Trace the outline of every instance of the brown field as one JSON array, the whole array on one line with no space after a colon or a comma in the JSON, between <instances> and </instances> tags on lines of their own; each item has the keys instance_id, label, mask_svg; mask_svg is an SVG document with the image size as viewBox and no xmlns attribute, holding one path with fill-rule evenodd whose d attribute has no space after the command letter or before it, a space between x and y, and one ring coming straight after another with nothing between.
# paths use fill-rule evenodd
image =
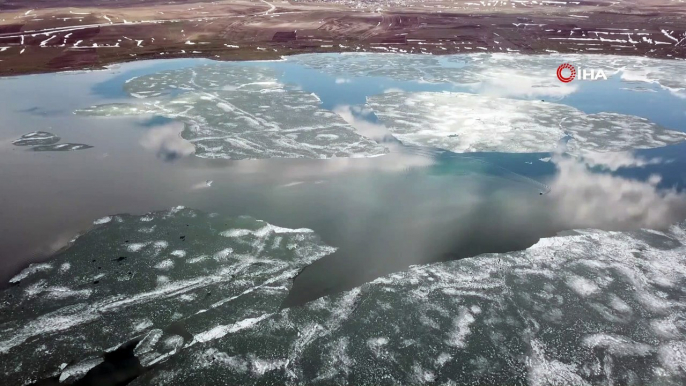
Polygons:
<instances>
[{"instance_id":1,"label":"brown field","mask_svg":"<svg viewBox=\"0 0 686 386\"><path fill-rule=\"evenodd\" d=\"M522 53L571 52L604 53L669 58L686 58L686 3L678 1L635 1L631 2L534 0L500 1L461 0L457 1L392 1L383 3L350 1L304 2L259 0L174 2L153 0L0 0L0 75L8 75L73 69L98 68L111 63L154 58L203 57L225 60L270 59L297 53L350 51L426 53L439 54L481 52L518 52Z\"/></svg>"}]
</instances>

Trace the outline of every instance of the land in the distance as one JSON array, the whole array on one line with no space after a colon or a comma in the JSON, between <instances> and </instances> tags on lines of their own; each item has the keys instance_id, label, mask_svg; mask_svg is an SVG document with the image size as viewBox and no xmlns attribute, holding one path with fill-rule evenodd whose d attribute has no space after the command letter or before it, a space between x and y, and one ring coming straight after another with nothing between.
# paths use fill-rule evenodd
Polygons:
<instances>
[{"instance_id":1,"label":"land in the distance","mask_svg":"<svg viewBox=\"0 0 686 386\"><path fill-rule=\"evenodd\" d=\"M683 0L615 1L516 0L398 1L349 1L307 2L259 0L174 2L153 0L0 0L0 76L101 67L108 64L135 60L180 57L202 57L225 60L277 59L284 55L312 52L385 52L446 54L483 52L560 53L600 53L668 58L686 58L686 4Z\"/></svg>"}]
</instances>

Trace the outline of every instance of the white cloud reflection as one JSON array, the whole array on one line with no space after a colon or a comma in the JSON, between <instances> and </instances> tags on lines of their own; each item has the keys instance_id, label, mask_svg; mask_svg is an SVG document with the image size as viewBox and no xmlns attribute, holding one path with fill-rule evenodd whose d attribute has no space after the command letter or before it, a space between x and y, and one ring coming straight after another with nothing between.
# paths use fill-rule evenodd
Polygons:
<instances>
[{"instance_id":1,"label":"white cloud reflection","mask_svg":"<svg viewBox=\"0 0 686 386\"><path fill-rule=\"evenodd\" d=\"M565 96L572 94L578 90L578 84L574 84L570 83L566 84L559 82L556 77L531 75L515 72L511 69L497 69L497 68L481 74L485 79L476 84L471 85L470 90L474 92L485 95L501 97L516 97L539 98L546 97L559 99Z\"/></svg>"},{"instance_id":2,"label":"white cloud reflection","mask_svg":"<svg viewBox=\"0 0 686 386\"><path fill-rule=\"evenodd\" d=\"M183 123L177 122L149 129L141 139L140 144L147 149L156 152L157 156L165 160L172 161L192 154L196 150L192 144L181 137L181 133L184 127Z\"/></svg>"},{"instance_id":3,"label":"white cloud reflection","mask_svg":"<svg viewBox=\"0 0 686 386\"><path fill-rule=\"evenodd\" d=\"M665 162L670 162L658 157L647 159L633 154L632 152L583 152L581 158L584 163L591 167L598 167L605 170L616 171L622 168L639 167L644 167L650 165L656 165Z\"/></svg>"},{"instance_id":4,"label":"white cloud reflection","mask_svg":"<svg viewBox=\"0 0 686 386\"><path fill-rule=\"evenodd\" d=\"M550 198L553 202L554 214L566 229L580 228L621 229L652 228L661 229L686 218L686 195L673 189L659 189L657 186L661 179L658 175L653 175L646 181L640 181L603 173L595 173L589 170L585 163L572 158L563 158L557 155L553 159L559 171L551 184ZM640 164L638 160L630 161L628 153L623 155L625 163Z\"/></svg>"}]
</instances>

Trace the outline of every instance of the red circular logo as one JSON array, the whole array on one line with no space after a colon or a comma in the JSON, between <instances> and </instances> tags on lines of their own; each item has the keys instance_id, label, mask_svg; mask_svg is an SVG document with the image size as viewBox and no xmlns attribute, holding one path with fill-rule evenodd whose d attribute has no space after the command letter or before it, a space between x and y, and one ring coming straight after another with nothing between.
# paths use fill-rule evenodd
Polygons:
<instances>
[{"instance_id":1,"label":"red circular logo","mask_svg":"<svg viewBox=\"0 0 686 386\"><path fill-rule=\"evenodd\" d=\"M560 65L557 70L557 76L560 81L566 83L570 82L575 78L576 72L575 68L570 64L566 63ZM562 71L566 69L570 69L570 76L566 77L562 75Z\"/></svg>"}]
</instances>

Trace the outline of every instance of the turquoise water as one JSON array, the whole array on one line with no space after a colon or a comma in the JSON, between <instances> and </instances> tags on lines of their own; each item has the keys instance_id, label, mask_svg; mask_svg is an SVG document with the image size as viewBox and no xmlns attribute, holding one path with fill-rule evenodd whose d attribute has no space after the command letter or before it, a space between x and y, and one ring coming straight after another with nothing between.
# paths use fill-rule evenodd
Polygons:
<instances>
[{"instance_id":1,"label":"turquoise water","mask_svg":"<svg viewBox=\"0 0 686 386\"><path fill-rule=\"evenodd\" d=\"M639 116L673 130L686 131L686 100L678 97L655 84L640 83L641 91L630 90L636 83L623 82L618 74L603 82L580 82L576 92L561 98L553 98L554 102L572 106L586 113L611 112ZM469 86L444 83L429 83L413 81L404 81L381 76L345 77L345 82L340 82L341 78L300 64L287 61L251 62L223 63L228 66L264 66L276 69L280 74L279 81L316 94L321 100L322 108L334 110L339 106L363 106L368 96L382 93L386 90L397 89L409 92L474 92ZM641 167L626 167L609 173L624 177L645 181L652 175L658 175L662 178L659 184L660 188L673 188L681 192L686 184L686 143L654 149L637 150L635 154L648 158L660 157L668 161ZM458 162L466 157L482 159L521 175L542 180L555 174L555 165L537 162L541 158L550 157L550 153L522 154L488 153L471 153L467 156L447 153L436 157L439 163ZM125 71L106 81L92 86L94 94L108 98L120 98L126 95L121 88L123 82L134 77L152 74L161 71L186 68L213 62L205 59L179 59L181 60L160 61L151 66ZM464 65L439 56L439 62L444 66L459 71ZM374 123L380 122L373 113L364 115L356 114L357 118ZM169 121L161 117L153 117L145 125L165 124Z\"/></svg>"}]
</instances>

